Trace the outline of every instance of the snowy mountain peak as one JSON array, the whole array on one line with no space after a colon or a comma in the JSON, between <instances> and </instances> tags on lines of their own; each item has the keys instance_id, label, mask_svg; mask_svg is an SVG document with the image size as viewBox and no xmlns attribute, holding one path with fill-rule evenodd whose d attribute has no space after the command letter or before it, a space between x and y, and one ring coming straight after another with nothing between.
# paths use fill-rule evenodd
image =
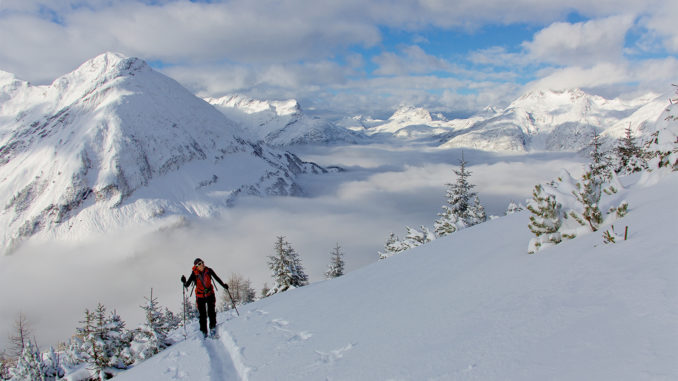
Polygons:
<instances>
[{"instance_id":1,"label":"snowy mountain peak","mask_svg":"<svg viewBox=\"0 0 678 381\"><path fill-rule=\"evenodd\" d=\"M342 142L355 143L360 139L360 135L354 132L325 120L311 117L305 114L297 100L293 99L277 101L269 101L256 99L242 95L231 95L218 98L204 98L207 102L211 104L230 119L237 122L253 139L262 141L274 146L286 146L298 144L322 144Z\"/></svg>"},{"instance_id":2,"label":"snowy mountain peak","mask_svg":"<svg viewBox=\"0 0 678 381\"><path fill-rule=\"evenodd\" d=\"M209 97L204 99L209 103L220 108L231 108L236 109L246 114L269 113L279 116L295 115L303 113L298 101L294 99L279 101L271 101L255 99L244 95L235 94L225 96L218 98L213 98Z\"/></svg>"},{"instance_id":3,"label":"snowy mountain peak","mask_svg":"<svg viewBox=\"0 0 678 381\"><path fill-rule=\"evenodd\" d=\"M433 119L429 111L425 109L420 107L406 106L400 106L389 119L389 121L406 122L404 121L411 122L410 124L414 124L417 123L421 124L433 121Z\"/></svg>"},{"instance_id":4,"label":"snowy mountain peak","mask_svg":"<svg viewBox=\"0 0 678 381\"><path fill-rule=\"evenodd\" d=\"M237 125L204 101L196 97L173 80L153 70L142 60L113 53L106 53L86 62L73 72L61 77L48 86L21 85L0 94L4 100L0 105L0 179L0 192L8 202L0 207L0 223L4 233L0 238L0 252L5 252L21 241L37 234L48 236L75 235L123 228L133 223L152 222L161 216L208 215L230 204L238 194L265 195L301 194L301 189L295 182L296 174L308 171L321 172L321 168L303 162L293 155L265 148L242 137Z\"/></svg>"}]
</instances>

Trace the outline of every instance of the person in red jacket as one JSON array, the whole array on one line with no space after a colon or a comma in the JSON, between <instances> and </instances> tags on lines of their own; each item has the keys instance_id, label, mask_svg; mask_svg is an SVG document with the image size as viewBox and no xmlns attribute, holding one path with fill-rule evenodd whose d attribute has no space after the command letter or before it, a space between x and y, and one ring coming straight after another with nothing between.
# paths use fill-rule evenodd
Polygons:
<instances>
[{"instance_id":1,"label":"person in red jacket","mask_svg":"<svg viewBox=\"0 0 678 381\"><path fill-rule=\"evenodd\" d=\"M215 290L213 284L213 279L217 281L224 289L228 290L228 285L224 283L212 269L204 265L204 261L197 257L194 261L194 266L191 274L187 280L182 274L181 280L185 288L189 287L191 283L195 283L196 302L199 313L200 330L206 338L208 334L207 325L207 319L209 316L209 323L210 333L214 335L214 331L217 323L215 306L216 302Z\"/></svg>"}]
</instances>

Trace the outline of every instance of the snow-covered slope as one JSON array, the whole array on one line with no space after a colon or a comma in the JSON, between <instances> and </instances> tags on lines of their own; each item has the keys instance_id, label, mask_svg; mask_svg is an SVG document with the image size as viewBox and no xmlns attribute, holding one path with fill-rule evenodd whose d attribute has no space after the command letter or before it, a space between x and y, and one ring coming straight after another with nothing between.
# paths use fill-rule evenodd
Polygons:
<instances>
[{"instance_id":1,"label":"snow-covered slope","mask_svg":"<svg viewBox=\"0 0 678 381\"><path fill-rule=\"evenodd\" d=\"M87 62L73 72L57 79L50 86L33 86L6 73L0 73L0 193L5 201L0 207L0 252L5 253L26 238L33 236L74 238L95 232L105 232L127 227L131 224L165 220L188 215L209 215L232 202L238 194L300 195L301 190L294 180L297 173L324 170L289 153L274 151L243 139L237 125L204 101L194 96L173 80L153 70L142 60L108 52Z\"/></svg>"},{"instance_id":2,"label":"snow-covered slope","mask_svg":"<svg viewBox=\"0 0 678 381\"><path fill-rule=\"evenodd\" d=\"M531 234L527 229L528 212L522 212L477 225L329 281L320 282L268 298L240 308L240 317L222 313L219 340L201 340L191 324L189 338L117 377L121 380L252 380L390 380L633 380L678 379L678 289L675 216L678 211L678 172L659 171L654 174L624 178L620 195L630 203L630 213L615 224L629 227L629 240L606 245L598 232L584 235L533 255L525 254Z\"/></svg>"},{"instance_id":3,"label":"snow-covered slope","mask_svg":"<svg viewBox=\"0 0 678 381\"><path fill-rule=\"evenodd\" d=\"M219 98L205 98L205 100L214 106L229 118L239 123L254 139L263 141L270 145L277 146L286 146L302 144L358 143L361 139L361 134L351 131L319 118L314 118L304 114L297 100L273 101L267 101L255 99L241 95L230 95Z\"/></svg>"}]
</instances>

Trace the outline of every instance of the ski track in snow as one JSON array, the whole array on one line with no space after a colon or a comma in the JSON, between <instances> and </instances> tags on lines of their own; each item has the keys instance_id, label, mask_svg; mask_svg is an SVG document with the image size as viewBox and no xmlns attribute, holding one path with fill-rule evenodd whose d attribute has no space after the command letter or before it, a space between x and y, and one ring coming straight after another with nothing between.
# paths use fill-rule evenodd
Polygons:
<instances>
[{"instance_id":1,"label":"ski track in snow","mask_svg":"<svg viewBox=\"0 0 678 381\"><path fill-rule=\"evenodd\" d=\"M209 362L211 369L210 375L212 380L239 380L241 379L234 365L229 352L226 347L222 344L221 339L213 339L209 338L204 340L204 344L209 358ZM221 334L222 329L219 333Z\"/></svg>"},{"instance_id":2,"label":"ski track in snow","mask_svg":"<svg viewBox=\"0 0 678 381\"><path fill-rule=\"evenodd\" d=\"M248 381L249 377L250 368L245 365L242 358L242 348L239 347L226 329L219 327L218 330L220 335L219 342L221 348L226 351L231 362L232 369L236 370L238 379L244 381Z\"/></svg>"}]
</instances>

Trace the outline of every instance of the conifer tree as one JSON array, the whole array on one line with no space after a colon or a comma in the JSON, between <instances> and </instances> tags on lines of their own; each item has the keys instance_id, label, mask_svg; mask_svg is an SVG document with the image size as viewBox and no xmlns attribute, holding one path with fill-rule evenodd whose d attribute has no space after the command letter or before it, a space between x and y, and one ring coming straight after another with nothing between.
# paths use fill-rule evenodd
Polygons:
<instances>
[{"instance_id":1,"label":"conifer tree","mask_svg":"<svg viewBox=\"0 0 678 381\"><path fill-rule=\"evenodd\" d=\"M405 243L398 238L396 234L390 232L390 234L386 241L385 246L383 251L378 252L380 260L384 259L403 251L409 248Z\"/></svg>"},{"instance_id":2,"label":"conifer tree","mask_svg":"<svg viewBox=\"0 0 678 381\"><path fill-rule=\"evenodd\" d=\"M327 271L325 273L325 279L331 279L336 278L344 275L344 262L343 257L344 253L340 250L342 249L337 241L335 248L331 251L330 256L330 260Z\"/></svg>"},{"instance_id":3,"label":"conifer tree","mask_svg":"<svg viewBox=\"0 0 678 381\"><path fill-rule=\"evenodd\" d=\"M37 347L27 340L24 344L24 348L21 354L17 359L15 366L9 371L13 379L20 380L43 381L45 380L44 367L41 354Z\"/></svg>"},{"instance_id":4,"label":"conifer tree","mask_svg":"<svg viewBox=\"0 0 678 381\"><path fill-rule=\"evenodd\" d=\"M528 253L532 254L541 249L545 244L549 246L560 243L562 240L561 234L558 232L562 224L562 207L556 200L555 196L547 193L542 185L538 184L533 191L532 198L528 204L527 209L531 212L530 221L528 228L536 237L531 240L528 249Z\"/></svg>"},{"instance_id":5,"label":"conifer tree","mask_svg":"<svg viewBox=\"0 0 678 381\"><path fill-rule=\"evenodd\" d=\"M625 136L617 141L618 143L614 150L616 158L615 172L621 174L626 174L641 171L648 168L646 154L641 145L636 144L636 138L633 136L630 124L625 130Z\"/></svg>"},{"instance_id":6,"label":"conifer tree","mask_svg":"<svg viewBox=\"0 0 678 381\"><path fill-rule=\"evenodd\" d=\"M135 355L140 359L146 359L156 354L168 346L167 334L168 332L167 324L164 320L164 315L157 300L153 295L153 290L151 289L150 298L145 298L147 302L145 305L139 306L144 310L145 318L144 322L135 333L134 337Z\"/></svg>"},{"instance_id":7,"label":"conifer tree","mask_svg":"<svg viewBox=\"0 0 678 381\"><path fill-rule=\"evenodd\" d=\"M575 219L580 225L589 227L592 232L596 232L603 221L603 216L599 207L599 203L601 196L601 182L599 178L594 175L593 168L582 175L582 180L576 184L576 188L572 193L583 209L582 212L570 211L569 215Z\"/></svg>"},{"instance_id":8,"label":"conifer tree","mask_svg":"<svg viewBox=\"0 0 678 381\"><path fill-rule=\"evenodd\" d=\"M432 241L436 239L435 233L431 232L428 228L422 225L419 230L410 227L406 227L407 233L405 239L404 244L410 248L419 246Z\"/></svg>"},{"instance_id":9,"label":"conifer tree","mask_svg":"<svg viewBox=\"0 0 678 381\"><path fill-rule=\"evenodd\" d=\"M592 176L600 182L603 182L609 179L611 171L609 154L603 150L603 143L600 135L594 129L594 134L591 142L590 163L589 167Z\"/></svg>"},{"instance_id":10,"label":"conifer tree","mask_svg":"<svg viewBox=\"0 0 678 381\"><path fill-rule=\"evenodd\" d=\"M526 208L521 204L519 204L514 201L510 201L510 202L505 213L505 215L510 215L524 210Z\"/></svg>"},{"instance_id":11,"label":"conifer tree","mask_svg":"<svg viewBox=\"0 0 678 381\"><path fill-rule=\"evenodd\" d=\"M299 255L285 239L284 237L278 237L274 246L274 255L269 257L268 265L272 273L272 276L275 281L274 287L269 291L268 295L285 291L289 289L303 286L308 283L308 278L304 271Z\"/></svg>"},{"instance_id":12,"label":"conifer tree","mask_svg":"<svg viewBox=\"0 0 678 381\"><path fill-rule=\"evenodd\" d=\"M0 354L0 378L1 380L5 380L10 378L10 370L12 367L12 363L11 359L7 356L6 352L3 350Z\"/></svg>"},{"instance_id":13,"label":"conifer tree","mask_svg":"<svg viewBox=\"0 0 678 381\"><path fill-rule=\"evenodd\" d=\"M475 186L468 181L471 173L466 167L468 163L464 159L462 154L459 170L453 170L457 177L456 184L448 183L446 192L447 204L442 206L443 210L439 215L439 219L435 221L434 226L436 235L443 236L454 232L462 228L471 226L486 221L486 215L484 209L480 203L477 194L472 190Z\"/></svg>"},{"instance_id":14,"label":"conifer tree","mask_svg":"<svg viewBox=\"0 0 678 381\"><path fill-rule=\"evenodd\" d=\"M109 353L110 359L110 366L120 369L125 369L135 361L129 347L133 338L130 332L125 329L125 323L115 310L109 314L106 320L103 338L106 344L106 348Z\"/></svg>"},{"instance_id":15,"label":"conifer tree","mask_svg":"<svg viewBox=\"0 0 678 381\"><path fill-rule=\"evenodd\" d=\"M42 370L44 375L47 380L53 380L61 378L65 375L65 370L63 369L59 355L56 353L53 347L50 347L50 350L43 357L43 366Z\"/></svg>"}]
</instances>

